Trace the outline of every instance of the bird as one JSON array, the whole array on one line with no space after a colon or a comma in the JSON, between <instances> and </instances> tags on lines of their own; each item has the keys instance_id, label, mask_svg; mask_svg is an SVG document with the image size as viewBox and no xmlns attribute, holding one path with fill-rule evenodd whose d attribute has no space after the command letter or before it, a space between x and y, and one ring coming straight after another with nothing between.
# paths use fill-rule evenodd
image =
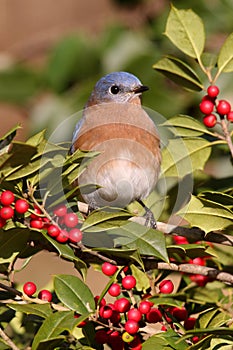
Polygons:
<instances>
[{"instance_id":1,"label":"bird","mask_svg":"<svg viewBox=\"0 0 233 350\"><path fill-rule=\"evenodd\" d=\"M77 149L85 151L98 151L98 155L88 163L85 169L75 182L81 190L83 200L93 209L108 207L126 208L131 203L136 201L142 205L145 210L146 225L156 228L156 222L150 209L144 204L144 200L152 191L155 187L159 177L161 160L160 138L156 125L143 108L141 102L142 93L149 89L134 75L128 72L120 71L107 74L98 80L83 110L82 116L75 126L71 143L70 154L74 153ZM82 190L86 188L88 184L94 184L94 190L88 191Z\"/></svg>"}]
</instances>

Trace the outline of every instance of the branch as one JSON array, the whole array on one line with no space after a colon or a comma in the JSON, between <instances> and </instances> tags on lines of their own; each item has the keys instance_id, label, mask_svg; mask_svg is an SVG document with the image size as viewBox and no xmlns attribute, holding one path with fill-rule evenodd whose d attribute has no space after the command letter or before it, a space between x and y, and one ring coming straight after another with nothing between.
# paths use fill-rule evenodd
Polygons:
<instances>
[{"instance_id":1,"label":"branch","mask_svg":"<svg viewBox=\"0 0 233 350\"><path fill-rule=\"evenodd\" d=\"M217 269L209 267L192 264L180 264L160 262L156 262L155 260L151 261L147 258L144 262L146 269L155 269L155 268L159 270L168 270L187 273L190 274L199 274L210 277L210 279L215 279L222 282L232 284L233 286L233 275L229 273L221 271Z\"/></svg>"},{"instance_id":2,"label":"branch","mask_svg":"<svg viewBox=\"0 0 233 350\"><path fill-rule=\"evenodd\" d=\"M0 326L0 336L8 345L12 350L20 350L13 342L8 336L2 329Z\"/></svg>"}]
</instances>

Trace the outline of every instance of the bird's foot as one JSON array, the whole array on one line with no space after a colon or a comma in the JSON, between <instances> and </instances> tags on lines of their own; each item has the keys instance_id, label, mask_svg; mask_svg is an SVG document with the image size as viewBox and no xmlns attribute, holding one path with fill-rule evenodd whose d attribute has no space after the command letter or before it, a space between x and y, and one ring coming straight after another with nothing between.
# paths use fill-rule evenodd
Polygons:
<instances>
[{"instance_id":1,"label":"bird's foot","mask_svg":"<svg viewBox=\"0 0 233 350\"><path fill-rule=\"evenodd\" d=\"M155 229L157 228L157 224L155 219L154 216L153 212L140 200L137 201L142 205L145 210L145 214L143 216L145 219L145 226L147 226L151 228Z\"/></svg>"}]
</instances>

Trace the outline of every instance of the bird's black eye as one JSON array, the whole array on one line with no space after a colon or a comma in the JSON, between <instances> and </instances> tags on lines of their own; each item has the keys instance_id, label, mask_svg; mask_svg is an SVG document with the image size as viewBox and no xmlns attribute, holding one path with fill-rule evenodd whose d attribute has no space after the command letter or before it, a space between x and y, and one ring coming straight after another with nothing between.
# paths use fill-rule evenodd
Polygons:
<instances>
[{"instance_id":1,"label":"bird's black eye","mask_svg":"<svg viewBox=\"0 0 233 350\"><path fill-rule=\"evenodd\" d=\"M118 94L120 90L120 89L117 85L113 85L112 87L111 85L110 92L113 94Z\"/></svg>"}]
</instances>

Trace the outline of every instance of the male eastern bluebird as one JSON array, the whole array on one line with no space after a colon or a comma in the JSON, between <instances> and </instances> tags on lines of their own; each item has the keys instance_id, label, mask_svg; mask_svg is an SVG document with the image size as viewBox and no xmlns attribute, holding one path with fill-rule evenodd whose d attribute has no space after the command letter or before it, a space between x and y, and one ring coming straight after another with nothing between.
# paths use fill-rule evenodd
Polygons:
<instances>
[{"instance_id":1,"label":"male eastern bluebird","mask_svg":"<svg viewBox=\"0 0 233 350\"><path fill-rule=\"evenodd\" d=\"M142 200L147 197L154 188L159 177L161 159L160 140L155 124L141 106L141 94L149 88L144 86L136 76L126 72L113 72L101 78L96 84L84 109L82 118L77 124L74 131L70 153L78 149L96 151L101 152L87 166L76 182L80 187L82 192L83 185L96 184L95 189L87 194L83 191L82 196L85 202L92 208L107 206L114 207L124 207L136 200L145 208L147 220L152 226L156 226L152 212L143 204Z\"/></svg>"}]
</instances>

